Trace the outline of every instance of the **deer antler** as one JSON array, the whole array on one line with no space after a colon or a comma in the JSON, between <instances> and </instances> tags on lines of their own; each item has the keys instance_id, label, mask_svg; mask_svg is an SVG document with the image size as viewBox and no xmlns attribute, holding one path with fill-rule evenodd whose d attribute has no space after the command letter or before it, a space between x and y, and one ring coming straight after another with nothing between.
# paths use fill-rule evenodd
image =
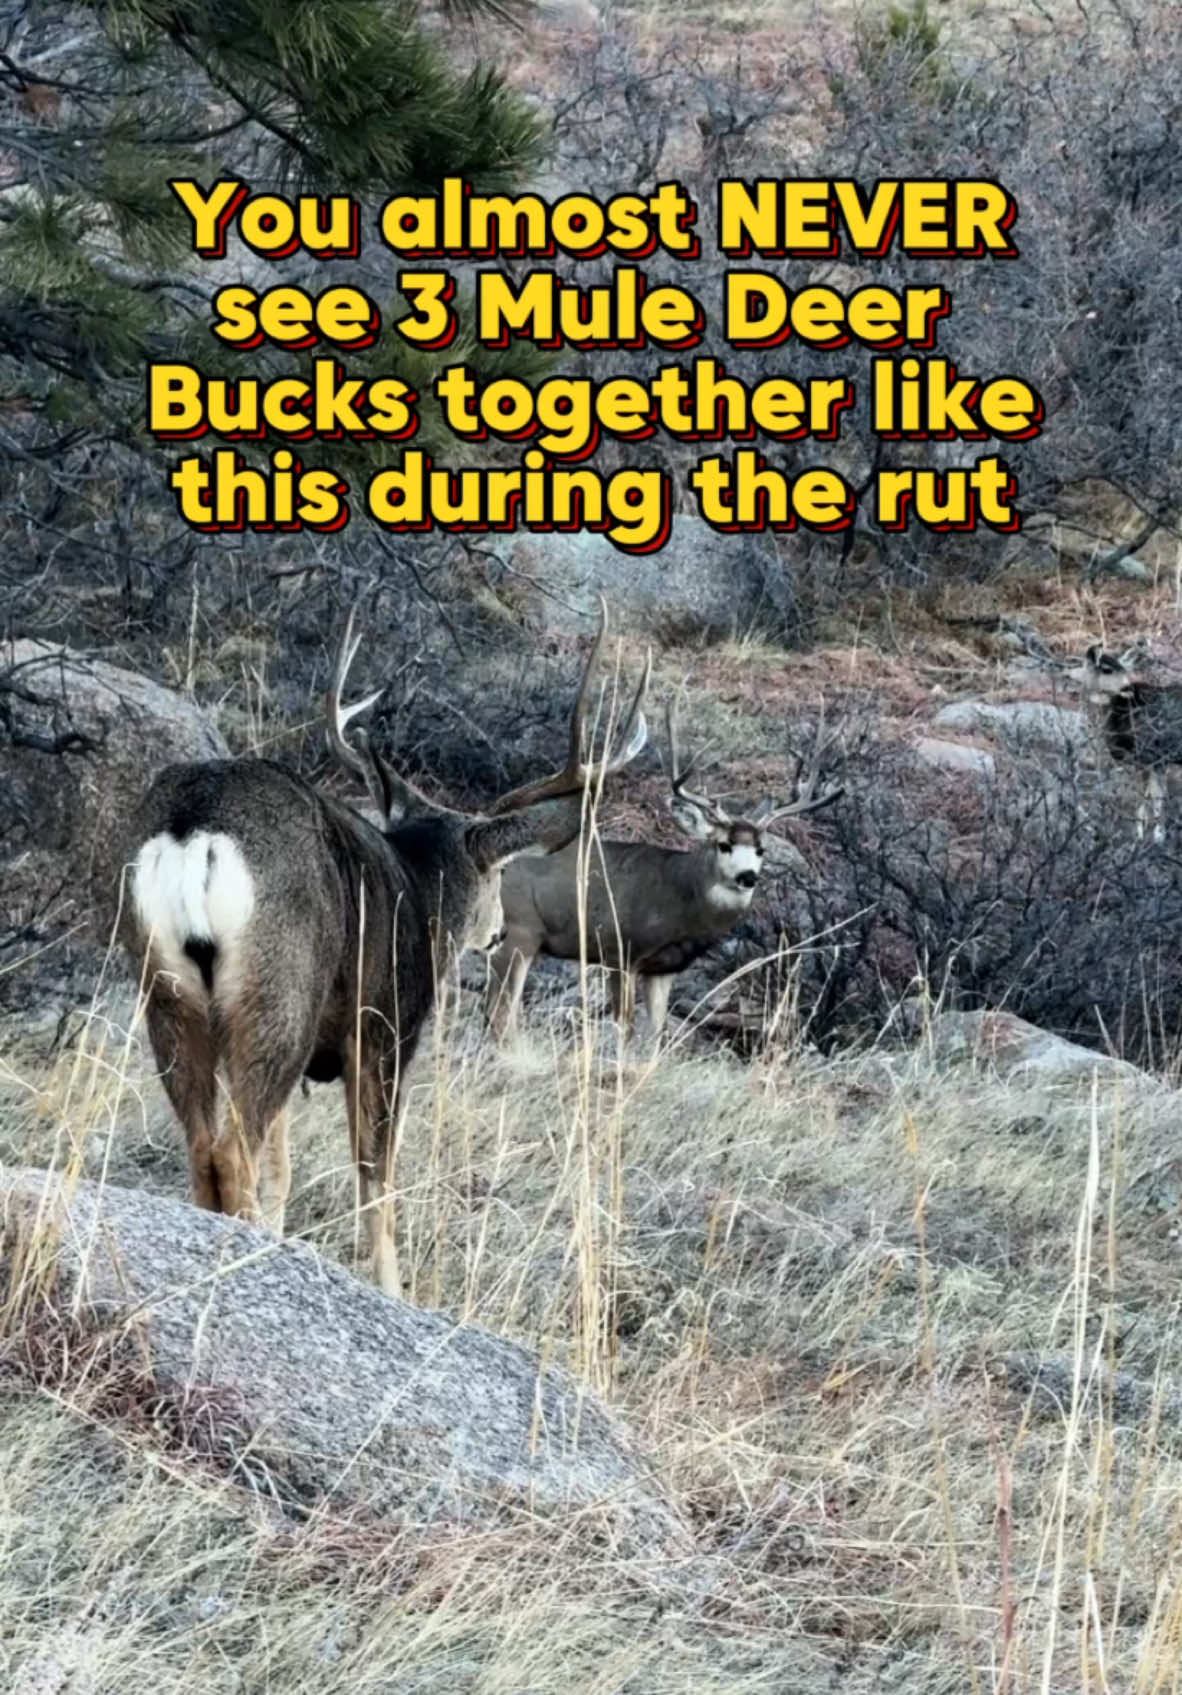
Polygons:
<instances>
[{"instance_id":1,"label":"deer antler","mask_svg":"<svg viewBox=\"0 0 1182 1695\"><path fill-rule=\"evenodd\" d=\"M374 804L387 822L400 811L443 811L407 779L395 772L372 748L363 727L356 732L354 743L345 735L349 724L373 705L384 691L378 689L361 700L345 705L342 698L346 680L362 641L362 633L354 630L361 599L351 607L336 650L331 678L325 701L326 733L330 748L340 763L361 778Z\"/></svg>"},{"instance_id":2,"label":"deer antler","mask_svg":"<svg viewBox=\"0 0 1182 1695\"><path fill-rule=\"evenodd\" d=\"M816 791L820 778L825 754L839 737L842 727L840 723L826 737L825 732L825 712L822 704L817 723L817 728L807 770L803 755L797 755L793 779L794 800L777 808L770 801L761 807L754 820L762 830L781 818L806 814L834 803L844 792L844 785L838 785L818 795Z\"/></svg>"},{"instance_id":3,"label":"deer antler","mask_svg":"<svg viewBox=\"0 0 1182 1695\"><path fill-rule=\"evenodd\" d=\"M346 705L342 699L346 679L363 639L355 629L360 602L355 602L350 611L337 646L326 702L326 729L329 745L339 762L362 780L374 803L388 821L400 812L448 813L454 810L431 800L408 779L398 774L372 749L364 729L357 729L351 741L346 734L349 724L372 706L382 693L380 689L358 701ZM601 624L586 663L571 720L569 751L565 768L551 776L523 786L500 797L483 816L492 817L522 809L544 799L572 794L623 768L637 756L647 739L647 725L642 709L651 677L651 649L623 727L621 750L595 763L586 763L583 750L592 677L607 630L607 606L601 597Z\"/></svg>"},{"instance_id":4,"label":"deer antler","mask_svg":"<svg viewBox=\"0 0 1182 1695\"><path fill-rule=\"evenodd\" d=\"M685 801L694 807L713 825L724 827L732 822L729 815L704 795L688 789L685 785L695 768L696 759L693 755L684 767L681 762L677 728L678 696L674 695L667 701L665 710L666 730L670 753L670 780L674 799Z\"/></svg>"},{"instance_id":5,"label":"deer antler","mask_svg":"<svg viewBox=\"0 0 1182 1695\"><path fill-rule=\"evenodd\" d=\"M584 752L587 706L590 695L593 674L608 628L607 602L600 596L601 615L600 626L586 663L571 719L568 757L564 768L548 777L522 786L499 797L488 810L488 816L499 816L531 805L548 798L572 794L620 770L634 759L644 746L648 735L647 724L642 708L647 695L652 667L651 648L647 653L645 666L620 734L622 745L620 751L593 764L586 764Z\"/></svg>"}]
</instances>

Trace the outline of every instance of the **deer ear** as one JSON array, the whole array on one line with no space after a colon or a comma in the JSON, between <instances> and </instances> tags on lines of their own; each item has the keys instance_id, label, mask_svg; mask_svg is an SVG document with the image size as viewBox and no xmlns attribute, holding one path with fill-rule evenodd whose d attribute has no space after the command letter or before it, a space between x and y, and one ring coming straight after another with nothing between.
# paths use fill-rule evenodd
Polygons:
<instances>
[{"instance_id":1,"label":"deer ear","mask_svg":"<svg viewBox=\"0 0 1182 1695\"><path fill-rule=\"evenodd\" d=\"M582 816L582 797L577 794L546 801L472 824L466 832L466 846L479 871L484 872L515 858L529 855L540 856L560 850L578 835Z\"/></svg>"},{"instance_id":2,"label":"deer ear","mask_svg":"<svg viewBox=\"0 0 1182 1695\"><path fill-rule=\"evenodd\" d=\"M697 806L679 795L670 802L671 811L678 826L685 834L700 842L707 842L713 840L714 834L712 825L702 810Z\"/></svg>"}]
</instances>

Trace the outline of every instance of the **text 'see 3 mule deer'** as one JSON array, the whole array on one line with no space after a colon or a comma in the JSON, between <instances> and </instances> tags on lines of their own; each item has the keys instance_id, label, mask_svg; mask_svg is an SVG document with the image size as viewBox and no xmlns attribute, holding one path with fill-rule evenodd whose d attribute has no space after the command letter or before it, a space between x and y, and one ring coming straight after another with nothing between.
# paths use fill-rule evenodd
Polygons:
<instances>
[{"instance_id":1,"label":"text 'see 3 mule deer'","mask_svg":"<svg viewBox=\"0 0 1182 1695\"><path fill-rule=\"evenodd\" d=\"M1165 842L1164 810L1167 767L1182 764L1182 683L1153 684L1137 678L1130 667L1136 648L1119 657L1094 645L1088 648L1083 664L1068 675L1083 687L1091 704L1101 709L1101 730L1111 757L1139 768L1145 778L1145 797L1137 812L1137 835L1143 837L1149 812L1153 818L1153 841Z\"/></svg>"},{"instance_id":2,"label":"text 'see 3 mule deer'","mask_svg":"<svg viewBox=\"0 0 1182 1695\"><path fill-rule=\"evenodd\" d=\"M701 845L689 850L610 840L576 841L543 861L513 863L502 880L505 937L491 960L487 1007L493 1033L500 1041L513 1025L529 968L538 954L575 961L583 955L608 969L614 1014L625 1038L633 1021L638 977L655 1041L660 1038L674 977L730 932L751 904L765 855L764 833L777 820L814 811L840 798L840 786L817 794L822 758L833 737L825 739L821 719L808 772L802 783L803 758L797 760L794 800L779 807L768 801L751 817L733 817L686 785L694 766L680 764L675 704L667 708L671 787L670 808L679 827Z\"/></svg>"},{"instance_id":3,"label":"text 'see 3 mule deer'","mask_svg":"<svg viewBox=\"0 0 1182 1695\"><path fill-rule=\"evenodd\" d=\"M147 984L146 1022L165 1088L186 1132L193 1197L203 1207L263 1220L281 1234L290 1179L286 1120L289 1097L303 1075L322 1082L343 1078L375 1279L390 1294L398 1291L392 1220L393 1154L401 1085L450 950L492 946L502 931L500 871L517 856L558 850L579 833L585 789L629 763L645 744L646 665L614 755L590 764L584 744L587 703L608 620L605 605L571 718L569 753L562 771L503 795L482 815L437 806L378 757L361 729L347 740L347 724L379 696L343 706L343 685L360 643L351 612L339 645L327 705L329 739L337 759L363 781L385 824L377 827L279 764L248 758L170 766L152 784L136 819L123 933Z\"/></svg>"}]
</instances>

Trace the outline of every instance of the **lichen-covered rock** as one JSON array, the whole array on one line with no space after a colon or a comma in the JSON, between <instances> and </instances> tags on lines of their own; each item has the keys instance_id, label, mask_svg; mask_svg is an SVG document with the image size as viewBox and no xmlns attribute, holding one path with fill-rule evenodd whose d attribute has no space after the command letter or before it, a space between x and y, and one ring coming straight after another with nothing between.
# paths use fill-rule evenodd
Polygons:
<instances>
[{"instance_id":1,"label":"lichen-covered rock","mask_svg":"<svg viewBox=\"0 0 1182 1695\"><path fill-rule=\"evenodd\" d=\"M684 1548L683 1528L619 1420L575 1380L504 1338L382 1294L298 1241L279 1242L261 1228L140 1191L80 1182L72 1190L44 1171L0 1171L0 1299L34 1232L48 1232L55 1312L77 1310L82 1326L148 1366L155 1395L198 1403L203 1420L224 1426L207 1445L235 1472L285 1500L402 1521L479 1521L503 1511L570 1512L638 1555Z\"/></svg>"}]
</instances>

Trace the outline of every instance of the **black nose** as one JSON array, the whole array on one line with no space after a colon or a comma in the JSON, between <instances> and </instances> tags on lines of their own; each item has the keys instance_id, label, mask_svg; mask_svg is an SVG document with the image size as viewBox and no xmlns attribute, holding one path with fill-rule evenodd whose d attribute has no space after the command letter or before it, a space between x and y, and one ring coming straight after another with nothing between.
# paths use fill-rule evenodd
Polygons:
<instances>
[{"instance_id":1,"label":"black nose","mask_svg":"<svg viewBox=\"0 0 1182 1695\"><path fill-rule=\"evenodd\" d=\"M755 887L757 879L757 872L749 870L740 874L737 879L737 882L740 887L746 889L751 889Z\"/></svg>"}]
</instances>

